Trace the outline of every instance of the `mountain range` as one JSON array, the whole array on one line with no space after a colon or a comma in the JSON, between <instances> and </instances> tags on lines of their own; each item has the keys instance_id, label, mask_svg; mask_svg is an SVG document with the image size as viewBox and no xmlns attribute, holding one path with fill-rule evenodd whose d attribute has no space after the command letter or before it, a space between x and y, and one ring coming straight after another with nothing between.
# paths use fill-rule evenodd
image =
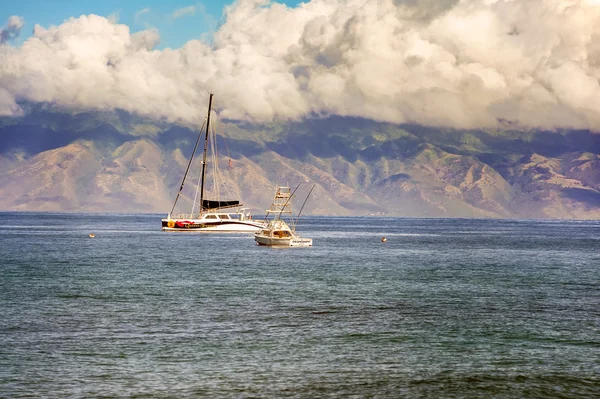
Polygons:
<instances>
[{"instance_id":1,"label":"mountain range","mask_svg":"<svg viewBox=\"0 0 600 399\"><path fill-rule=\"evenodd\" d=\"M264 214L277 184L295 185L307 181L316 185L303 213L316 215L388 215L412 217L482 217L600 219L600 134L588 131L547 131L514 129L508 123L503 129L460 130L385 123L350 117L317 117L301 121L261 124L233 121L215 121L218 138L220 190L222 196L241 200L257 214ZM201 127L182 126L140 117L121 111L99 112L62 110L47 104L28 104L22 117L0 117L0 210L15 211L118 212L169 212Z\"/></svg>"}]
</instances>

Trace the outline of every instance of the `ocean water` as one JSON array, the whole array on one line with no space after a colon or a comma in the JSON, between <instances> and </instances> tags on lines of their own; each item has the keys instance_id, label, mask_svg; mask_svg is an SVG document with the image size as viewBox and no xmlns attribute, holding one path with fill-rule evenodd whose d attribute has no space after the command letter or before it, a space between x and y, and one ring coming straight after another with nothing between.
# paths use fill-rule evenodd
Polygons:
<instances>
[{"instance_id":1,"label":"ocean water","mask_svg":"<svg viewBox=\"0 0 600 399\"><path fill-rule=\"evenodd\" d=\"M256 246L251 235L237 234L164 233L159 230L162 215L29 213L0 213L0 398L422 398L600 398L600 221L573 221L303 217L298 232L315 240L312 248L269 248Z\"/></svg>"}]
</instances>

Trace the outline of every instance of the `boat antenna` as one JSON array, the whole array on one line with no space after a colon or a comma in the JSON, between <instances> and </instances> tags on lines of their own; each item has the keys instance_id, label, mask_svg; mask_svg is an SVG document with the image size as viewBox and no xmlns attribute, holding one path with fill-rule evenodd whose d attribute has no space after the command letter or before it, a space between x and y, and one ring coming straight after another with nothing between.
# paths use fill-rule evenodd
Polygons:
<instances>
[{"instance_id":1,"label":"boat antenna","mask_svg":"<svg viewBox=\"0 0 600 399\"><path fill-rule=\"evenodd\" d=\"M297 224L302 211L307 201L315 186L315 184L314 183L311 189L306 197L302 206L296 218L296 220L297 221L293 222L293 229L295 230Z\"/></svg>"},{"instance_id":2,"label":"boat antenna","mask_svg":"<svg viewBox=\"0 0 600 399\"><path fill-rule=\"evenodd\" d=\"M202 165L202 174L200 194L200 212L204 211L204 202L203 204L204 196L204 186L206 171L207 152L210 120L211 110L212 105L213 93L210 93L209 101L208 112L206 120L206 132L205 137L203 158Z\"/></svg>"},{"instance_id":3,"label":"boat antenna","mask_svg":"<svg viewBox=\"0 0 600 399\"><path fill-rule=\"evenodd\" d=\"M170 211L169 216L173 213L182 190L183 190L184 184L188 173L195 154L201 137L202 135L202 131L204 127L205 120L203 123L196 141L193 151L191 155L184 175L181 183L180 188L175 199L171 212Z\"/></svg>"}]
</instances>

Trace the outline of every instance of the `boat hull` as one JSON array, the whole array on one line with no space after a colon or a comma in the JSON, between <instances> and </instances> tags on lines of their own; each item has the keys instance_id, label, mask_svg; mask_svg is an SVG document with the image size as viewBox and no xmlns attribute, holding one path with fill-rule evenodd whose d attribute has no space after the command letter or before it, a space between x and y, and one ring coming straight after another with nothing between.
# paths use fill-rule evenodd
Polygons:
<instances>
[{"instance_id":1,"label":"boat hull","mask_svg":"<svg viewBox=\"0 0 600 399\"><path fill-rule=\"evenodd\" d=\"M282 238L262 236L262 235L255 234L255 240L258 245L265 246L272 246L295 247L305 247L312 246L312 238L290 237Z\"/></svg>"},{"instance_id":2,"label":"boat hull","mask_svg":"<svg viewBox=\"0 0 600 399\"><path fill-rule=\"evenodd\" d=\"M264 223L248 220L243 221L237 220L218 220L196 219L162 219L162 230L169 232L249 232L247 233L255 232L264 227Z\"/></svg>"}]
</instances>

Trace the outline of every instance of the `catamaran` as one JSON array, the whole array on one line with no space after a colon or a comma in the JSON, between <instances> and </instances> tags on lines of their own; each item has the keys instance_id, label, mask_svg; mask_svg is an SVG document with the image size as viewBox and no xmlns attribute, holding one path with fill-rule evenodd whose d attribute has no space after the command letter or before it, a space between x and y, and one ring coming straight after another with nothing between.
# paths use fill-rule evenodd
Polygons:
<instances>
[{"instance_id":1,"label":"catamaran","mask_svg":"<svg viewBox=\"0 0 600 399\"><path fill-rule=\"evenodd\" d=\"M210 93L208 109L208 113L205 122L201 128L172 208L166 218L162 219L162 231L204 232L255 232L266 226L266 222L258 220L253 220L249 208L243 207L239 200L220 200L219 190L217 153L216 148L216 133L210 131L210 123L213 93ZM203 134L204 134L204 147L201 171L195 193L193 195L193 199L183 193L185 183L191 168L194 157ZM218 198L208 199L205 191L207 167L207 159L209 144L209 137L211 142L211 158L213 169L213 188ZM191 210L187 212L174 213L179 199L183 199L191 204Z\"/></svg>"}]
</instances>

